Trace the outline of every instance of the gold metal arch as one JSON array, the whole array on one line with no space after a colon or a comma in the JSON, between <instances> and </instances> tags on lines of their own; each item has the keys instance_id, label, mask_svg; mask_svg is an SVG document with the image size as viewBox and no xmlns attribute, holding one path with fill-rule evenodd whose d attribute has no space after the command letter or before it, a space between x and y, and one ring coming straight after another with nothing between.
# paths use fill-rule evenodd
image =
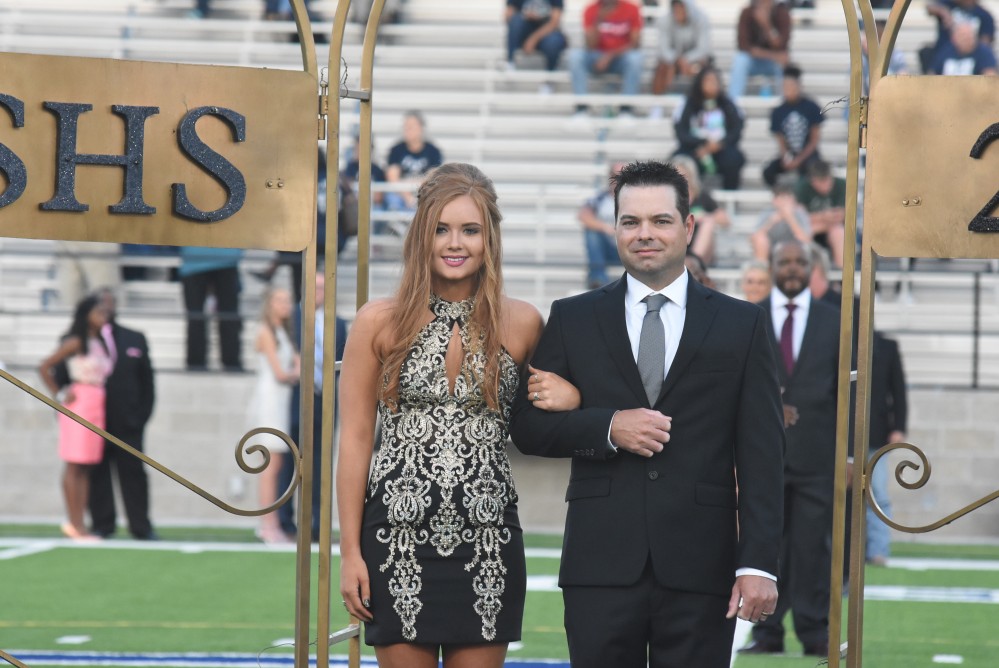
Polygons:
<instances>
[{"instance_id":1,"label":"gold metal arch","mask_svg":"<svg viewBox=\"0 0 999 668\"><path fill-rule=\"evenodd\" d=\"M871 240L877 235L887 239L904 233L905 229L868 215L860 256L860 297L857 345L857 361L854 446L853 453L857 463L852 470L852 488L861 492L853 495L850 546L850 593L848 601L846 652L840 653L842 609L842 572L848 435L850 343L853 332L852 317L843 317L841 323L841 352L833 532L834 536L829 639L829 666L836 668L844 657L849 668L862 667L866 504L890 527L908 533L926 533L946 525L999 498L999 489L934 522L917 526L904 525L887 517L875 501L868 482L877 463L890 452L901 449L912 452L919 461L904 460L895 467L895 480L905 489L919 489L927 483L931 474L930 462L921 449L911 443L895 443L884 446L868 461L869 439L871 357L873 348L873 309L877 256ZM897 0L889 12L884 32L879 41L871 0L842 0L850 42L851 64L847 198L847 246L844 251L842 313L853 313L856 264L856 206L859 181L859 152L868 146L868 115L878 82L886 76L892 52L911 0ZM869 94L862 90L862 56L860 44L860 18L863 22L869 57ZM930 257L942 248L918 247L918 251ZM919 479L911 482L904 477L909 470L920 471ZM880 159L876 151L870 151L871 160ZM973 252L987 253L993 245Z\"/></svg>"},{"instance_id":2,"label":"gold metal arch","mask_svg":"<svg viewBox=\"0 0 999 668\"><path fill-rule=\"evenodd\" d=\"M295 632L295 667L309 668L310 627L311 559L310 527L312 523L311 495L316 482L313 466L313 401L301 401L299 445L286 434L273 428L253 428L240 439L235 452L238 467L250 474L261 473L270 461L270 451L251 441L257 434L271 434L283 440L292 451L295 465L292 482L276 502L264 508L244 509L229 504L69 410L2 369L0 377L102 437L227 512L243 516L257 516L271 512L289 500L297 488L302 492L298 511L299 531L296 561ZM331 104L326 81L320 82L313 29L303 0L290 0L302 54L302 67L318 84L317 139L327 138L327 202L338 202L340 99L347 96L361 101L361 157L359 223L359 285L367 295L368 233L370 223L371 97L374 51L384 0L375 0L370 9L362 50L362 84L357 92L338 85ZM361 664L357 619L346 629L330 633L330 601L332 538L332 437L335 420L335 331L337 255L335 234L326 236L325 276L329 285L323 306L324 319L322 431L322 470L318 472L321 498L318 567L317 668L329 668L329 645L346 639L349 643L349 666L356 668ZM303 398L314 394L316 303L315 278L317 266L317 220L314 202L311 239L304 251L301 388ZM350 0L342 0L337 4L330 37L329 72L339 72ZM0 659L20 668L29 668L22 662L0 649ZM331 207L327 220L329 229L337 229L337 207ZM249 464L246 455L261 455L262 464Z\"/></svg>"},{"instance_id":3,"label":"gold metal arch","mask_svg":"<svg viewBox=\"0 0 999 668\"><path fill-rule=\"evenodd\" d=\"M873 274L865 275L870 269L870 259L865 252L862 262L865 272L861 284L862 296L858 338L856 412L854 459L862 464L853 467L852 479L848 481L848 470L851 370L854 319L847 315L841 316L839 378L837 404L837 442L835 467L832 562L830 576L829 645L828 666L838 668L843 657L851 668L862 666L864 543L864 495L871 495L866 483L867 426L869 411L869 383L873 301L862 297L873 295ZM882 39L878 37L871 0L842 0L850 49L850 86L847 167L846 221L841 314L854 313L856 264L857 210L859 183L860 148L865 148L869 105L869 92L886 73L895 41L910 0L897 0L891 9ZM850 545L850 595L848 601L848 631L846 652L841 654L843 568L846 491L848 484L864 493L853 494ZM863 56L860 31L861 18L868 49L869 79L868 93L863 90Z\"/></svg>"}]
</instances>

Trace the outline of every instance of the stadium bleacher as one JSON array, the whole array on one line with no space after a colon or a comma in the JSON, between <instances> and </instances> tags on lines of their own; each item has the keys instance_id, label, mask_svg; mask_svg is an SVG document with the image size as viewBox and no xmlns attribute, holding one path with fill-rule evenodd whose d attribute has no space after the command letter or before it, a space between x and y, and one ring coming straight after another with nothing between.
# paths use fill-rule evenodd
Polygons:
<instances>
[{"instance_id":1,"label":"stadium bleacher","mask_svg":"<svg viewBox=\"0 0 999 668\"><path fill-rule=\"evenodd\" d=\"M401 112L415 107L426 113L428 134L449 160L473 161L495 180L505 216L504 238L508 292L533 302L546 314L551 301L584 288L585 258L576 210L604 176L609 159L667 157L676 146L669 116L682 97L641 95L633 102L641 117L629 125L609 113L619 99L594 84L589 100L601 113L585 128L566 126L576 98L570 94L568 71L546 73L535 58L521 58L515 72L502 70L504 34L500 3L490 1L406 0L401 22L382 27L375 65L374 124L376 156L383 157L398 135ZM213 0L213 19L186 19L193 0L90 0L83 9L77 0L0 0L0 51L278 68L301 68L301 54L291 21L263 21L261 0ZM981 272L983 361L999 360L999 317L995 312L999 281L987 262L922 262L916 272L898 272L898 263L889 260L883 284L904 283L899 297L887 289L877 304L877 325L901 340L911 382L918 384L968 384L970 359L969 329L974 306L973 271ZM56 242L0 239L0 358L14 366L32 366L49 350L69 319L66 306L59 304L54 277ZM791 57L804 68L804 89L827 108L821 152L842 170L846 160L847 125L842 107L849 88L849 56L841 3L824 0L817 9L796 13ZM710 272L723 291L737 293L739 267L749 256L748 235L769 198L759 174L773 150L767 117L779 98L759 96L754 88L740 102L748 118L743 143L749 162L743 173L744 190L715 193L731 214L734 225L719 238L719 262ZM183 368L184 336L180 287L164 280L126 282L121 317L149 333L158 368ZM701 0L712 21L716 59L724 72L733 57L736 18L744 0ZM371 277L372 297L390 293L396 280L399 237L375 238ZM934 36L934 26L920 5L911 7L897 44L916 71L915 50ZM352 241L340 260L338 311L349 318L355 309L356 246ZM359 87L361 25L348 26L342 75L348 87ZM248 320L255 319L263 286L249 277L243 282L242 311ZM565 28L571 43L580 44L582 0L567 0ZM336 2L317 0L311 4L321 19L313 29L327 33ZM642 37L647 60L645 90L654 66L656 34L650 23ZM355 101L343 102L341 135L349 138L359 119ZM242 263L246 273L269 263L270 253L254 251ZM654 106L664 107L667 120L652 122L643 115ZM122 262L169 264L174 260L127 257ZM999 385L999 371L983 374L981 381ZM319 64L328 61L328 45L318 44ZM538 94L542 81L553 86L552 94ZM247 347L254 332L245 327Z\"/></svg>"}]
</instances>

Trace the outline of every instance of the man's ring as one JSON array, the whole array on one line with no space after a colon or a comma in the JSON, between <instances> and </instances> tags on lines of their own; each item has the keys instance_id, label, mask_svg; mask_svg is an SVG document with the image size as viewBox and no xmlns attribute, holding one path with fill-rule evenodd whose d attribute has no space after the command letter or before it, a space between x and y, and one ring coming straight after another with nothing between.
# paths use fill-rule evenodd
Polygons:
<instances>
[{"instance_id":1,"label":"man's ring","mask_svg":"<svg viewBox=\"0 0 999 668\"><path fill-rule=\"evenodd\" d=\"M540 397L539 392L536 391L533 396L533 401L538 401Z\"/></svg>"},{"instance_id":2,"label":"man's ring","mask_svg":"<svg viewBox=\"0 0 999 668\"><path fill-rule=\"evenodd\" d=\"M537 374L533 374L531 378L534 382L537 382L538 381L538 377Z\"/></svg>"}]
</instances>

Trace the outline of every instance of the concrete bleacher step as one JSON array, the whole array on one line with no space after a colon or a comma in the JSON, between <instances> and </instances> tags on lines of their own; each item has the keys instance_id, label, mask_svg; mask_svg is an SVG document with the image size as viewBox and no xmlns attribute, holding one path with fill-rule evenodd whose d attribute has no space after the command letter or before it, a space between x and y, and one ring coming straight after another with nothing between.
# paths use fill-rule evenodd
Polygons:
<instances>
[{"instance_id":1,"label":"concrete bleacher step","mask_svg":"<svg viewBox=\"0 0 999 668\"><path fill-rule=\"evenodd\" d=\"M603 114L621 100L592 86L593 119L585 129L565 127L574 103L567 72L547 73L527 66L509 74L496 68L504 56L501 8L494 3L441 0L407 0L402 23L384 27L376 55L375 154L382 158L398 136L400 113L414 107L425 110L431 137L443 148L448 159L472 160L496 181L505 215L504 233L507 285L512 294L528 298L546 312L551 300L584 288L582 237L575 216L579 205L605 177L607 159L668 156L675 144L670 116L681 100L679 95L637 96L633 101L641 116L654 107L663 107L665 119L654 124L641 117L631 126ZM0 49L288 68L301 68L301 50L287 39L295 32L291 21L262 22L260 0L213 0L214 18L202 21L184 18L192 0L91 0L83 11L77 0L0 0ZM768 124L769 112L779 99L750 95L740 100L747 117L743 146L749 161L743 173L744 191L715 193L733 217L732 227L718 234L718 256L729 269L718 269L729 291L737 290L737 268L748 255L746 238L769 199L758 173L773 151ZM845 31L841 6L822 2L818 11L796 12L792 56L805 67L805 87L824 106L842 96L848 85ZM129 318L150 318L143 325L154 332L157 361L169 369L183 366L183 307L178 284L163 281L124 284L123 314ZM51 254L54 246L13 248L5 240L0 251L0 278L6 277L0 292L0 318L41 310L54 285ZM912 276L911 308L880 302L878 321L908 332L943 302L940 346L951 346L966 326L967 289L936 276ZM714 0L700 4L711 15L718 63L726 69L734 51L735 22L745 0ZM396 288L400 237L382 237L374 241L376 259L371 270L372 296L386 295ZM821 151L841 165L845 157L846 123L840 108L827 110ZM933 22L913 6L897 44L910 52L933 36ZM264 287L247 278L242 303L247 360L252 358L252 326ZM344 51L349 86L358 86L360 27L350 25ZM349 316L353 310L352 245L345 251L338 312ZM582 0L567 0L564 30L578 44ZM654 9L645 10L649 23L642 35L649 78L655 55ZM61 332L69 313L57 303L48 314L49 340ZM311 7L321 15L317 29L326 30L336 4L333 0L315 0ZM358 120L356 103L345 103L341 132L347 137ZM0 358L10 355L11 339L0 329ZM244 268L263 266L265 254L248 258ZM552 96L536 94L542 81L555 87ZM329 48L319 45L317 56L325 64ZM987 327L997 326L991 314L982 320ZM927 366L928 378L939 371Z\"/></svg>"}]
</instances>

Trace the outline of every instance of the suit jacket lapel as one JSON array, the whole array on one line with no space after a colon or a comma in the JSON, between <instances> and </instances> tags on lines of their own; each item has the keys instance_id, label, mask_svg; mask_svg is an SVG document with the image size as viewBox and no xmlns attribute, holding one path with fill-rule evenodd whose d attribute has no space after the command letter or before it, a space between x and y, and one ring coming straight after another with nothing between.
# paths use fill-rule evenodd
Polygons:
<instances>
[{"instance_id":1,"label":"suit jacket lapel","mask_svg":"<svg viewBox=\"0 0 999 668\"><path fill-rule=\"evenodd\" d=\"M717 312L717 302L711 298L712 292L690 277L688 283L687 302L685 320L677 351L664 381L657 403L658 404L675 385L677 381L684 373L704 340Z\"/></svg>"},{"instance_id":2,"label":"suit jacket lapel","mask_svg":"<svg viewBox=\"0 0 999 668\"><path fill-rule=\"evenodd\" d=\"M794 369L792 373L792 377L796 374L803 361L807 361L809 357L809 353L817 345L814 340L818 335L814 303L816 301L813 296L810 306L802 341L798 356L795 362Z\"/></svg>"},{"instance_id":3,"label":"suit jacket lapel","mask_svg":"<svg viewBox=\"0 0 999 668\"><path fill-rule=\"evenodd\" d=\"M770 297L768 297L759 303L759 304L766 314L764 322L773 353L775 357L779 380L781 387L786 387L788 382L788 375L781 356L779 343L774 330L771 310L772 308Z\"/></svg>"},{"instance_id":4,"label":"suit jacket lapel","mask_svg":"<svg viewBox=\"0 0 999 668\"><path fill-rule=\"evenodd\" d=\"M648 399L632 351L625 318L625 297L627 289L627 281L623 277L616 282L604 287L605 292L595 305L595 316L611 357L619 368L622 377L630 389L644 406L648 406Z\"/></svg>"}]
</instances>

